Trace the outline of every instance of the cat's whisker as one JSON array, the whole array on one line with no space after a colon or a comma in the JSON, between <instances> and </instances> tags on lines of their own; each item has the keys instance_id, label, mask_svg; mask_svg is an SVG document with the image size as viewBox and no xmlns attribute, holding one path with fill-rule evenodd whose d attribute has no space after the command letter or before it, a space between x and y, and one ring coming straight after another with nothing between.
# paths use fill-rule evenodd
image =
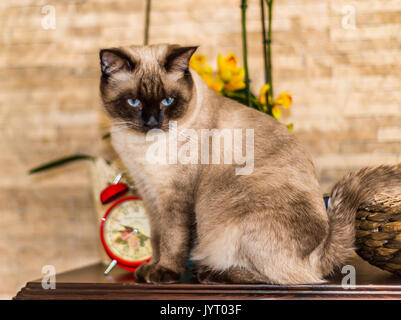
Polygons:
<instances>
[{"instance_id":1,"label":"cat's whisker","mask_svg":"<svg viewBox=\"0 0 401 320\"><path fill-rule=\"evenodd\" d=\"M128 129L131 129L131 127L127 126L115 126L117 127L113 127L113 130L112 128L111 133L115 133L124 131Z\"/></svg>"},{"instance_id":2,"label":"cat's whisker","mask_svg":"<svg viewBox=\"0 0 401 320\"><path fill-rule=\"evenodd\" d=\"M120 121L118 122L113 122L113 124L118 126L121 125L129 125L132 123L128 121Z\"/></svg>"}]
</instances>

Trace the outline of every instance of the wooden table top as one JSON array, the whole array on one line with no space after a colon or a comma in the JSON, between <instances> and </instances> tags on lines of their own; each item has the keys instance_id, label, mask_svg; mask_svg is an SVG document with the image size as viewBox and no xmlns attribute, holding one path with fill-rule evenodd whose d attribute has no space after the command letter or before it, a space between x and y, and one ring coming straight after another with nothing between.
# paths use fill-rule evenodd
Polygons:
<instances>
[{"instance_id":1,"label":"wooden table top","mask_svg":"<svg viewBox=\"0 0 401 320\"><path fill-rule=\"evenodd\" d=\"M193 300L236 299L401 299L401 278L370 265L355 255L348 263L356 268L356 285L354 289L346 289L340 284L344 275L340 273L331 278L326 283L316 284L288 285L267 285L263 284L253 285L242 285L229 284L207 285L195 283L190 271L185 273L179 284L163 284L157 285L136 283L133 274L117 267L112 270L108 276L104 276L105 265L99 263L56 275L56 289L43 290L40 279L29 282L20 290L14 299L143 299L189 299Z\"/></svg>"}]
</instances>

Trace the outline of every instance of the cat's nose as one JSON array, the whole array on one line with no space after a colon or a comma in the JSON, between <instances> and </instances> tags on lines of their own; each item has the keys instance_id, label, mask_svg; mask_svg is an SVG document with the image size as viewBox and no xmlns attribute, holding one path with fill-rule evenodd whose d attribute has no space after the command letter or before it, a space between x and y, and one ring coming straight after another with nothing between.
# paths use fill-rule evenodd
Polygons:
<instances>
[{"instance_id":1,"label":"cat's nose","mask_svg":"<svg viewBox=\"0 0 401 320\"><path fill-rule=\"evenodd\" d=\"M158 121L156 119L152 114L146 123L146 127L147 126L152 128L157 126L158 125Z\"/></svg>"}]
</instances>

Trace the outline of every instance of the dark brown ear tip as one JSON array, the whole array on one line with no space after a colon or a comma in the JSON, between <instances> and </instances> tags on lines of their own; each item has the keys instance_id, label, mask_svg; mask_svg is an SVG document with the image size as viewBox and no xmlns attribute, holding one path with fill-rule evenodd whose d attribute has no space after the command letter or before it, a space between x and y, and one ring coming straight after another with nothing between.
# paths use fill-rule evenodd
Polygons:
<instances>
[{"instance_id":1,"label":"dark brown ear tip","mask_svg":"<svg viewBox=\"0 0 401 320\"><path fill-rule=\"evenodd\" d=\"M189 46L183 47L181 48L185 48L187 50L191 50L196 51L199 47L199 45L195 45L193 46Z\"/></svg>"},{"instance_id":2,"label":"dark brown ear tip","mask_svg":"<svg viewBox=\"0 0 401 320\"><path fill-rule=\"evenodd\" d=\"M196 52L199 47L199 45L194 45L196 46L191 46L187 47L187 52L188 52L190 57Z\"/></svg>"},{"instance_id":3,"label":"dark brown ear tip","mask_svg":"<svg viewBox=\"0 0 401 320\"><path fill-rule=\"evenodd\" d=\"M174 54L175 53L180 54L178 53L192 52L196 51L199 47L199 45L185 46L180 45L176 44L172 44L174 45L170 45L170 53Z\"/></svg>"},{"instance_id":4,"label":"dark brown ear tip","mask_svg":"<svg viewBox=\"0 0 401 320\"><path fill-rule=\"evenodd\" d=\"M121 49L117 48L112 48L108 49L100 49L99 54L102 73L106 75L109 75L120 70L132 70L134 66L133 62Z\"/></svg>"},{"instance_id":5,"label":"dark brown ear tip","mask_svg":"<svg viewBox=\"0 0 401 320\"><path fill-rule=\"evenodd\" d=\"M110 49L100 49L99 52L99 59L102 61L104 54L111 51Z\"/></svg>"},{"instance_id":6,"label":"dark brown ear tip","mask_svg":"<svg viewBox=\"0 0 401 320\"><path fill-rule=\"evenodd\" d=\"M103 55L105 51L105 49L100 49L99 52L99 59L101 60Z\"/></svg>"},{"instance_id":7,"label":"dark brown ear tip","mask_svg":"<svg viewBox=\"0 0 401 320\"><path fill-rule=\"evenodd\" d=\"M100 49L99 52L99 56L101 57L106 53L108 53L112 55L120 56L124 56L123 52L118 48L106 48L104 49Z\"/></svg>"}]
</instances>

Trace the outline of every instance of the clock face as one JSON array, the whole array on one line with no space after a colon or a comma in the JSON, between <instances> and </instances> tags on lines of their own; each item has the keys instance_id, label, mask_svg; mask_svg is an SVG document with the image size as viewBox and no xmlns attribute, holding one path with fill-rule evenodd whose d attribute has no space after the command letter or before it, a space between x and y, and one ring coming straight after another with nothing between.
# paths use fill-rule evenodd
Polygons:
<instances>
[{"instance_id":1,"label":"clock face","mask_svg":"<svg viewBox=\"0 0 401 320\"><path fill-rule=\"evenodd\" d=\"M138 199L128 199L125 201L121 202L112 209L105 220L103 232L105 243L110 251L116 256L130 262L140 261L151 258L152 252L150 238L150 229L149 224L142 201Z\"/></svg>"}]
</instances>

